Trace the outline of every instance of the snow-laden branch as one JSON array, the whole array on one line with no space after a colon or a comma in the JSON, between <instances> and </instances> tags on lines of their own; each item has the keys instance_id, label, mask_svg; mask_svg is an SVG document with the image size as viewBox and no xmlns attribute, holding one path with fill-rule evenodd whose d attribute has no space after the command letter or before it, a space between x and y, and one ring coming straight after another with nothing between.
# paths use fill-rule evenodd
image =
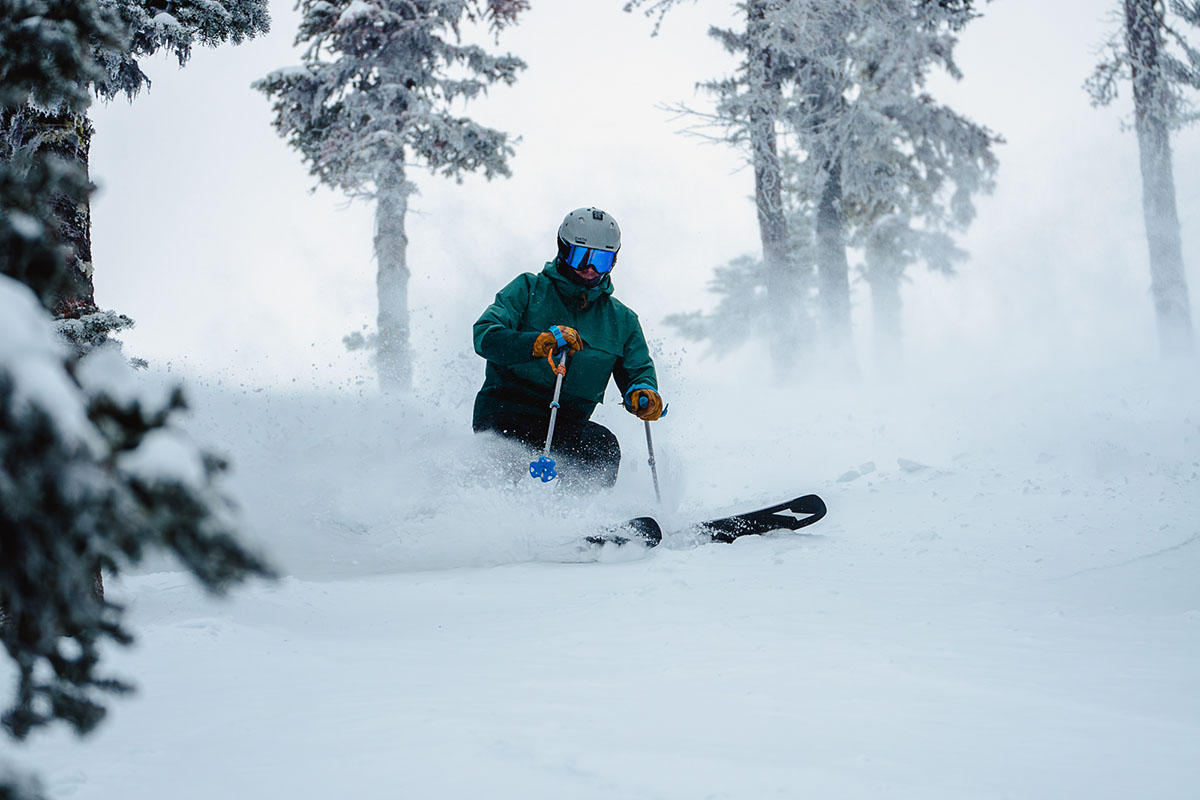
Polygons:
<instances>
[{"instance_id":1,"label":"snow-laden branch","mask_svg":"<svg viewBox=\"0 0 1200 800\"><path fill-rule=\"evenodd\" d=\"M460 26L464 20L490 21L493 26L509 24L526 4L495 0L485 5L456 0L416 3L403 0L309 0L300 4L305 14L296 43L305 46L302 66L274 71L253 85L274 100L274 127L303 157L319 181L357 196L373 196L382 170L390 164L420 164L456 180L467 172L480 171L488 178L508 175L507 158L514 152L508 135L452 112L454 104L478 97L496 83L511 85L525 63L511 54L492 54L479 45L461 43Z\"/></svg>"}]
</instances>

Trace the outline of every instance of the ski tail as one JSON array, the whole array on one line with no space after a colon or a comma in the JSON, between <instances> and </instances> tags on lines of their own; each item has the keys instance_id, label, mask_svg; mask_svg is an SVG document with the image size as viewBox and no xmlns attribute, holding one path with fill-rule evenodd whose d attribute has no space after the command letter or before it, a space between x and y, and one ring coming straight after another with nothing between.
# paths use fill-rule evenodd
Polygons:
<instances>
[{"instance_id":1,"label":"ski tail","mask_svg":"<svg viewBox=\"0 0 1200 800\"><path fill-rule=\"evenodd\" d=\"M602 547L606 544L612 544L621 547L632 544L647 548L652 548L658 546L662 539L662 531L660 525L654 518L646 516L634 518L624 523L604 530L594 535L586 537L586 543L593 546Z\"/></svg>"},{"instance_id":2,"label":"ski tail","mask_svg":"<svg viewBox=\"0 0 1200 800\"><path fill-rule=\"evenodd\" d=\"M701 527L707 531L714 542L729 543L741 536L759 534L777 530L797 530L817 522L825 516L827 509L823 500L816 495L809 494L795 498L789 501L753 512L704 522Z\"/></svg>"}]
</instances>

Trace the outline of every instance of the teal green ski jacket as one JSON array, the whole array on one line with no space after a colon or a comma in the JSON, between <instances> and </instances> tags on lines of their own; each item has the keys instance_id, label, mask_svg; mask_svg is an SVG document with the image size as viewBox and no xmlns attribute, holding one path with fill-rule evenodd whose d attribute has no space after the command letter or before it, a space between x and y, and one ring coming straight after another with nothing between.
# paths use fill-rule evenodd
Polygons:
<instances>
[{"instance_id":1,"label":"teal green ski jacket","mask_svg":"<svg viewBox=\"0 0 1200 800\"><path fill-rule=\"evenodd\" d=\"M576 328L584 343L583 349L569 359L560 398L560 415L568 419L587 420L602 399L610 378L614 378L623 398L632 386L648 386L658 391L656 373L637 314L612 296L611 276L607 274L598 286L586 289L558 272L554 262L548 262L540 274L524 273L505 286L473 326L475 352L487 360L484 383L474 402L474 422L500 411L548 417L556 377L545 359L531 355L537 335L558 324Z\"/></svg>"}]
</instances>

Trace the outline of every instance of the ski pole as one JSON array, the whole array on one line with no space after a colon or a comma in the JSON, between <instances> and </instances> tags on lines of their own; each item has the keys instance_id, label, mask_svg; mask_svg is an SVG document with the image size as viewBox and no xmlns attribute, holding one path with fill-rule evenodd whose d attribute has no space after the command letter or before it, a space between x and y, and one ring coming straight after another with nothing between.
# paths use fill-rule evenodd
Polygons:
<instances>
[{"instance_id":1,"label":"ski pole","mask_svg":"<svg viewBox=\"0 0 1200 800\"><path fill-rule=\"evenodd\" d=\"M644 421L647 445L649 454L648 461L651 470L657 502L661 505L662 501L659 480L656 467L656 463L651 434L650 421Z\"/></svg>"},{"instance_id":2,"label":"ski pole","mask_svg":"<svg viewBox=\"0 0 1200 800\"><path fill-rule=\"evenodd\" d=\"M558 364L554 370L557 376L552 400L550 404L551 414L543 455L530 463L530 473L532 477L539 478L543 482L549 482L557 476L555 460L549 457L556 421L557 413L560 406L559 401L560 393L566 370L567 351L564 347Z\"/></svg>"},{"instance_id":3,"label":"ski pole","mask_svg":"<svg viewBox=\"0 0 1200 800\"><path fill-rule=\"evenodd\" d=\"M645 429L648 452L648 461L651 471L657 500L660 506L662 504L662 500L658 476L649 420L644 420ZM639 408L645 408L649 403L648 397L642 396L639 399ZM666 413L665 407L660 417Z\"/></svg>"}]
</instances>

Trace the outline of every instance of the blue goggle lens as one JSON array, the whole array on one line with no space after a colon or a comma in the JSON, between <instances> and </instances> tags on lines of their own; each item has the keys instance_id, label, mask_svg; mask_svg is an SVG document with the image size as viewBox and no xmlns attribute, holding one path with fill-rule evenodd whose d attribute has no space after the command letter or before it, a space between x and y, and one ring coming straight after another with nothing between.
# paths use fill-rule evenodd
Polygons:
<instances>
[{"instance_id":1,"label":"blue goggle lens","mask_svg":"<svg viewBox=\"0 0 1200 800\"><path fill-rule=\"evenodd\" d=\"M577 270L581 269L590 264L599 273L604 274L612 270L615 262L616 252L590 248L578 245L569 245L566 260L571 267Z\"/></svg>"}]
</instances>

